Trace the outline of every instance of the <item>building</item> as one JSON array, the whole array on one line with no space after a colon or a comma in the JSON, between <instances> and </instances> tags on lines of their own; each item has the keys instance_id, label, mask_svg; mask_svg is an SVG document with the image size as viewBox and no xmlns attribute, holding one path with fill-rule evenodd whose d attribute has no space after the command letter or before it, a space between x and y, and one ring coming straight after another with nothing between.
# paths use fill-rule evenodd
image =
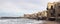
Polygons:
<instances>
[{"instance_id":1,"label":"building","mask_svg":"<svg viewBox=\"0 0 60 24\"><path fill-rule=\"evenodd\" d=\"M59 21L60 19L60 2L56 2L55 8L55 12L56 20Z\"/></svg>"},{"instance_id":2,"label":"building","mask_svg":"<svg viewBox=\"0 0 60 24\"><path fill-rule=\"evenodd\" d=\"M37 13L33 13L32 15L31 13L31 18L32 18L36 19L37 17Z\"/></svg>"},{"instance_id":3,"label":"building","mask_svg":"<svg viewBox=\"0 0 60 24\"><path fill-rule=\"evenodd\" d=\"M42 17L47 17L47 11L42 11L41 14Z\"/></svg>"},{"instance_id":4,"label":"building","mask_svg":"<svg viewBox=\"0 0 60 24\"><path fill-rule=\"evenodd\" d=\"M52 20L52 18L57 21L58 19L59 17L60 19L60 8L59 10L60 6L60 2L55 2L51 3L49 2L47 6L47 21L50 17Z\"/></svg>"},{"instance_id":5,"label":"building","mask_svg":"<svg viewBox=\"0 0 60 24\"><path fill-rule=\"evenodd\" d=\"M41 17L41 12L39 12L35 15L37 15L37 17Z\"/></svg>"},{"instance_id":6,"label":"building","mask_svg":"<svg viewBox=\"0 0 60 24\"><path fill-rule=\"evenodd\" d=\"M37 13L32 13L34 14L24 14L24 17L27 18L33 18L31 19L36 18L37 18Z\"/></svg>"},{"instance_id":7,"label":"building","mask_svg":"<svg viewBox=\"0 0 60 24\"><path fill-rule=\"evenodd\" d=\"M28 18L32 15L28 14L24 14L25 19L26 18Z\"/></svg>"},{"instance_id":8,"label":"building","mask_svg":"<svg viewBox=\"0 0 60 24\"><path fill-rule=\"evenodd\" d=\"M44 21L47 17L47 11L45 9L44 11L36 13L35 16L38 20L40 19L44 19Z\"/></svg>"},{"instance_id":9,"label":"building","mask_svg":"<svg viewBox=\"0 0 60 24\"><path fill-rule=\"evenodd\" d=\"M55 18L54 15L54 11L55 7L54 9L55 3L56 2L52 3L49 2L47 6L47 20L52 17Z\"/></svg>"},{"instance_id":10,"label":"building","mask_svg":"<svg viewBox=\"0 0 60 24\"><path fill-rule=\"evenodd\" d=\"M43 12L38 12L37 15L38 17L42 16L43 17L47 17L47 11L41 11Z\"/></svg>"}]
</instances>

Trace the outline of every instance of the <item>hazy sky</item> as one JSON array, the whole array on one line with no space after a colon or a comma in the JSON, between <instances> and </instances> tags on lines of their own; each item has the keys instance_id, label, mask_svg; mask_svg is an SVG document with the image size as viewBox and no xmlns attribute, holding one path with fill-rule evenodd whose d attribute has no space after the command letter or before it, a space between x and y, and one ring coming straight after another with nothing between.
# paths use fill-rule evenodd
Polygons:
<instances>
[{"instance_id":1,"label":"hazy sky","mask_svg":"<svg viewBox=\"0 0 60 24\"><path fill-rule=\"evenodd\" d=\"M0 16L22 16L23 14L32 13L33 13L41 11L46 10L47 4L48 2L59 1L57 0L0 0Z\"/></svg>"}]
</instances>

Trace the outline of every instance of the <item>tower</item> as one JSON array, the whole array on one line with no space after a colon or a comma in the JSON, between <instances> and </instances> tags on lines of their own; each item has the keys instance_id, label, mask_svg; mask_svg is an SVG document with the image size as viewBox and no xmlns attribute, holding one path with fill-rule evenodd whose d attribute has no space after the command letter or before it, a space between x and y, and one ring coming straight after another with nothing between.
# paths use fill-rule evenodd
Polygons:
<instances>
[{"instance_id":1,"label":"tower","mask_svg":"<svg viewBox=\"0 0 60 24\"><path fill-rule=\"evenodd\" d=\"M49 2L47 6L47 20L51 20L50 19L52 20L52 17L55 21L55 16L56 18L55 13L55 5L56 3L55 2L51 3Z\"/></svg>"}]
</instances>

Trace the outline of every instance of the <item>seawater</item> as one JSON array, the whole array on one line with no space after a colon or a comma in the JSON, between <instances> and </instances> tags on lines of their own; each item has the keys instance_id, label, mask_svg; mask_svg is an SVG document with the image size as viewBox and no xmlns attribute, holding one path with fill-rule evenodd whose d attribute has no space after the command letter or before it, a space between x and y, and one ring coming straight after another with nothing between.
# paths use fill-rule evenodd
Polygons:
<instances>
[{"instance_id":1,"label":"seawater","mask_svg":"<svg viewBox=\"0 0 60 24\"><path fill-rule=\"evenodd\" d=\"M18 19L0 19L0 24L42 24L44 22L41 20L37 21L39 20L27 19L22 18Z\"/></svg>"}]
</instances>

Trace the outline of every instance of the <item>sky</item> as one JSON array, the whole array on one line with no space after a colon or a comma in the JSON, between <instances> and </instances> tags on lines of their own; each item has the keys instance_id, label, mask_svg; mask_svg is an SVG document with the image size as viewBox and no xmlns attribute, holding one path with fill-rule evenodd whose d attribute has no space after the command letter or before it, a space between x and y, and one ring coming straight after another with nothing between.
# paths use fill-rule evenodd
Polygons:
<instances>
[{"instance_id":1,"label":"sky","mask_svg":"<svg viewBox=\"0 0 60 24\"><path fill-rule=\"evenodd\" d=\"M57 0L0 0L0 17L4 17L5 16L10 17L8 16L12 17L11 16L15 17L22 16L25 14L29 14L39 12L46 10L47 6L47 3L50 2L59 1Z\"/></svg>"}]
</instances>

